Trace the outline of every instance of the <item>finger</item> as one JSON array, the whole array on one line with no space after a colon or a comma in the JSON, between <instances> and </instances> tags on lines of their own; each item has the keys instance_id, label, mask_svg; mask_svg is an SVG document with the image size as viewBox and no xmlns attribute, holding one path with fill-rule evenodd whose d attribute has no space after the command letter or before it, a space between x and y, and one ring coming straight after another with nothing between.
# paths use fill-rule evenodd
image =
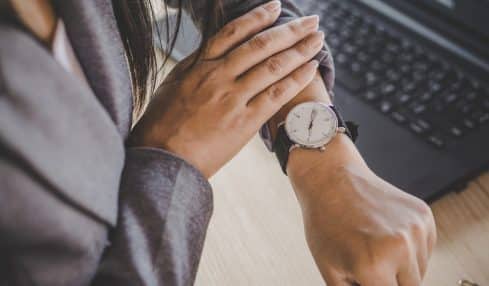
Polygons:
<instances>
[{"instance_id":1,"label":"finger","mask_svg":"<svg viewBox=\"0 0 489 286\"><path fill-rule=\"evenodd\" d=\"M397 276L398 285L401 286L420 286L421 284L421 276L419 272L419 267L417 263L416 259L412 258L414 259L409 259L407 263L403 266Z\"/></svg>"},{"instance_id":2,"label":"finger","mask_svg":"<svg viewBox=\"0 0 489 286\"><path fill-rule=\"evenodd\" d=\"M352 284L343 279L335 277L327 276L325 276L324 279L326 283L327 286L351 286Z\"/></svg>"},{"instance_id":3,"label":"finger","mask_svg":"<svg viewBox=\"0 0 489 286\"><path fill-rule=\"evenodd\" d=\"M232 51L226 57L224 63L231 76L238 76L244 73L256 65L276 54L291 47L318 29L319 18L316 16L311 16L298 19L289 23L268 29L256 35L246 42Z\"/></svg>"},{"instance_id":4,"label":"finger","mask_svg":"<svg viewBox=\"0 0 489 286\"><path fill-rule=\"evenodd\" d=\"M315 60L304 65L282 80L273 85L263 92L259 94L248 102L248 108L252 118L255 119L259 126L263 124L279 110L284 105L301 92L315 77L319 63Z\"/></svg>"},{"instance_id":5,"label":"finger","mask_svg":"<svg viewBox=\"0 0 489 286\"><path fill-rule=\"evenodd\" d=\"M414 228L413 229L413 235L417 242L416 247L416 256L418 268L418 272L421 278L424 277L427 268L428 262L428 235L427 230L423 229L425 228L420 226L423 224L419 224L419 226Z\"/></svg>"},{"instance_id":6,"label":"finger","mask_svg":"<svg viewBox=\"0 0 489 286\"><path fill-rule=\"evenodd\" d=\"M213 59L221 57L235 47L266 28L272 25L279 17L281 9L281 1L271 1L254 9L242 16L230 22L226 25L213 37L209 40L204 57L206 59Z\"/></svg>"},{"instance_id":7,"label":"finger","mask_svg":"<svg viewBox=\"0 0 489 286\"><path fill-rule=\"evenodd\" d=\"M419 269L419 272L421 279L424 277L428 267L428 261L433 249L434 244L436 240L436 228L432 212L428 205L423 203L423 207L420 210L421 217L421 221L413 226L412 229L413 234L417 242L416 244L417 250L416 248L417 261Z\"/></svg>"},{"instance_id":8,"label":"finger","mask_svg":"<svg viewBox=\"0 0 489 286\"><path fill-rule=\"evenodd\" d=\"M309 61L320 51L324 44L324 32L316 32L297 44L293 47L270 58L266 61L253 68L240 78L237 83L242 86L241 90L246 90L246 93L243 99L247 101L253 96L264 90L268 87L286 76L301 66Z\"/></svg>"},{"instance_id":9,"label":"finger","mask_svg":"<svg viewBox=\"0 0 489 286\"><path fill-rule=\"evenodd\" d=\"M348 282L346 278L342 275L338 273L335 271L330 271L326 270L323 275L323 277L325 281L327 286L350 286L353 284L349 282Z\"/></svg>"},{"instance_id":10,"label":"finger","mask_svg":"<svg viewBox=\"0 0 489 286\"><path fill-rule=\"evenodd\" d=\"M429 222L428 223L430 227L429 226L428 245L428 256L431 256L437 240L437 231L436 222L435 220L432 212L429 212L429 219L428 217Z\"/></svg>"},{"instance_id":11,"label":"finger","mask_svg":"<svg viewBox=\"0 0 489 286\"><path fill-rule=\"evenodd\" d=\"M359 285L364 286L396 286L398 285L395 271L394 271L388 267L379 267L376 269L364 269L360 272L355 274L355 279Z\"/></svg>"},{"instance_id":12,"label":"finger","mask_svg":"<svg viewBox=\"0 0 489 286\"><path fill-rule=\"evenodd\" d=\"M369 277L358 279L356 285L367 286L398 286L398 282L397 282L395 274L393 274L387 277L377 276L370 275ZM421 285L416 285L419 286Z\"/></svg>"},{"instance_id":13,"label":"finger","mask_svg":"<svg viewBox=\"0 0 489 286\"><path fill-rule=\"evenodd\" d=\"M424 277L427 269L428 263L428 250L427 240L425 239L418 247L417 255L418 271L419 274L421 279Z\"/></svg>"}]
</instances>

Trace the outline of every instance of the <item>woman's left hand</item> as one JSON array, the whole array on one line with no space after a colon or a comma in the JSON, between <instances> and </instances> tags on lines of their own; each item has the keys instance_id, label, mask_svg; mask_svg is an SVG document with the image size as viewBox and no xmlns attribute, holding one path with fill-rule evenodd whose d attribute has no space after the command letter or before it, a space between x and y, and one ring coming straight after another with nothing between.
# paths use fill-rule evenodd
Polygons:
<instances>
[{"instance_id":1,"label":"woman's left hand","mask_svg":"<svg viewBox=\"0 0 489 286\"><path fill-rule=\"evenodd\" d=\"M274 5L280 2L275 1L259 7L228 24L215 37L210 40L203 57L199 58L196 64L187 69L183 68L191 59L178 65L157 92L148 109L132 134L129 143L133 146L155 147L167 150L181 157L199 169L205 176L210 177L234 156L248 142L264 123L284 105L293 98L311 82L317 72L318 61L311 61L324 45L324 33L317 32L318 26L318 17L306 17L278 26L270 28L281 13Z\"/></svg>"}]
</instances>

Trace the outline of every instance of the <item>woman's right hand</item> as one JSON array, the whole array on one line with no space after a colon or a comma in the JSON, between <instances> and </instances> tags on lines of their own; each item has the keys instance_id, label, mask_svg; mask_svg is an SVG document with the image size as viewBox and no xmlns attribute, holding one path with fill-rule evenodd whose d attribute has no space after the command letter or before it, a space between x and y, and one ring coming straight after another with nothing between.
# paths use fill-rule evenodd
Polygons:
<instances>
[{"instance_id":1,"label":"woman's right hand","mask_svg":"<svg viewBox=\"0 0 489 286\"><path fill-rule=\"evenodd\" d=\"M318 61L311 61L324 45L324 34L318 31L318 16L305 17L280 26L270 28L280 15L280 1L273 1L259 7L229 23L208 42L204 53L190 69L184 69L185 62L177 66L160 88L130 138L129 145L163 148L181 157L202 171L205 176L210 177L238 153L241 148L254 136L261 126L285 104L302 91L313 79L317 71Z\"/></svg>"}]
</instances>

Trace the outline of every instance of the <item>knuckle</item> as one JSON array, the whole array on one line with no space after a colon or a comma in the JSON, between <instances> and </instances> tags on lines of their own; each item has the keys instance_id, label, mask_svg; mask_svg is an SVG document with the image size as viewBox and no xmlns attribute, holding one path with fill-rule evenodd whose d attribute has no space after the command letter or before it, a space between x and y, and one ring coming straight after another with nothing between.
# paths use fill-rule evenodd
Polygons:
<instances>
[{"instance_id":1,"label":"knuckle","mask_svg":"<svg viewBox=\"0 0 489 286\"><path fill-rule=\"evenodd\" d=\"M423 201L419 199L416 199L416 201L414 209L417 213L421 219L421 221L425 227L430 228L434 228L435 226L433 214L431 209L428 204Z\"/></svg>"},{"instance_id":2,"label":"knuckle","mask_svg":"<svg viewBox=\"0 0 489 286\"><path fill-rule=\"evenodd\" d=\"M287 26L288 30L292 33L296 35L301 35L303 32L303 30L300 22L298 21L292 21L294 22L290 22Z\"/></svg>"},{"instance_id":3,"label":"knuckle","mask_svg":"<svg viewBox=\"0 0 489 286\"><path fill-rule=\"evenodd\" d=\"M304 75L300 73L294 73L290 75L290 85L299 86L303 85L306 80L305 79Z\"/></svg>"},{"instance_id":4,"label":"knuckle","mask_svg":"<svg viewBox=\"0 0 489 286\"><path fill-rule=\"evenodd\" d=\"M302 58L303 57L307 57L311 53L312 45L310 41L309 40L305 40L297 46L296 50Z\"/></svg>"},{"instance_id":5,"label":"knuckle","mask_svg":"<svg viewBox=\"0 0 489 286\"><path fill-rule=\"evenodd\" d=\"M206 57L213 58L217 53L217 48L216 44L217 40L215 39L210 39L208 43L205 48L205 52L204 52Z\"/></svg>"},{"instance_id":6,"label":"knuckle","mask_svg":"<svg viewBox=\"0 0 489 286\"><path fill-rule=\"evenodd\" d=\"M372 253L371 254L367 253L366 255L362 256L361 255L353 265L352 269L354 273L362 277L366 275L369 276L373 274L378 273L383 267L382 265L385 263L384 259L386 259L382 256L376 255Z\"/></svg>"},{"instance_id":7,"label":"knuckle","mask_svg":"<svg viewBox=\"0 0 489 286\"><path fill-rule=\"evenodd\" d=\"M409 231L403 230L402 231L398 231L391 236L390 239L394 248L398 251L399 251L405 254L408 254L409 250L410 236Z\"/></svg>"},{"instance_id":8,"label":"knuckle","mask_svg":"<svg viewBox=\"0 0 489 286\"><path fill-rule=\"evenodd\" d=\"M234 23L230 23L223 28L222 32L222 36L225 38L233 38L237 35L238 31L238 28L236 24Z\"/></svg>"},{"instance_id":9,"label":"knuckle","mask_svg":"<svg viewBox=\"0 0 489 286\"><path fill-rule=\"evenodd\" d=\"M217 66L208 70L200 72L200 77L197 84L197 88L211 87L219 83L220 75L220 70L218 66Z\"/></svg>"},{"instance_id":10,"label":"knuckle","mask_svg":"<svg viewBox=\"0 0 489 286\"><path fill-rule=\"evenodd\" d=\"M276 84L278 85L274 85L268 89L268 98L270 98L272 100L276 100L282 98L286 93L286 89L285 85L281 84Z\"/></svg>"},{"instance_id":11,"label":"knuckle","mask_svg":"<svg viewBox=\"0 0 489 286\"><path fill-rule=\"evenodd\" d=\"M274 75L280 75L283 69L283 61L278 57L273 57L266 61L266 67L269 72Z\"/></svg>"},{"instance_id":12,"label":"knuckle","mask_svg":"<svg viewBox=\"0 0 489 286\"><path fill-rule=\"evenodd\" d=\"M238 111L240 108L243 102L242 95L241 93L234 90L231 90L224 92L219 96L220 104L223 108L223 110L227 110L231 112Z\"/></svg>"},{"instance_id":13,"label":"knuckle","mask_svg":"<svg viewBox=\"0 0 489 286\"><path fill-rule=\"evenodd\" d=\"M258 21L260 23L268 22L270 13L264 8L260 7L259 9L256 9L251 12L254 21Z\"/></svg>"},{"instance_id":14,"label":"knuckle","mask_svg":"<svg viewBox=\"0 0 489 286\"><path fill-rule=\"evenodd\" d=\"M233 114L230 118L228 127L231 129L239 129L243 128L246 124L247 119L246 117L241 115L242 114L234 114L233 112Z\"/></svg>"},{"instance_id":15,"label":"knuckle","mask_svg":"<svg viewBox=\"0 0 489 286\"><path fill-rule=\"evenodd\" d=\"M425 203L426 202L420 201L419 205L418 210L421 216L425 218L430 218L432 217L432 213L431 208Z\"/></svg>"},{"instance_id":16,"label":"knuckle","mask_svg":"<svg viewBox=\"0 0 489 286\"><path fill-rule=\"evenodd\" d=\"M253 50L257 49L255 50L267 49L271 42L272 42L272 38L270 34L268 33L263 33L263 34L253 37L250 41L250 45Z\"/></svg>"},{"instance_id":17,"label":"knuckle","mask_svg":"<svg viewBox=\"0 0 489 286\"><path fill-rule=\"evenodd\" d=\"M421 221L415 220L417 221L412 222L409 227L411 233L413 237L417 238L421 238L425 236L426 230L426 226Z\"/></svg>"}]
</instances>

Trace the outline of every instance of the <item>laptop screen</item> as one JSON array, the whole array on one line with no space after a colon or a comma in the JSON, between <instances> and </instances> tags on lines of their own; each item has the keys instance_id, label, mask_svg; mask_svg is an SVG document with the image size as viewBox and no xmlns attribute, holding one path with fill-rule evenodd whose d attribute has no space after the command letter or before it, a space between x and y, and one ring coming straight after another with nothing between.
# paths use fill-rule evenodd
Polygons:
<instances>
[{"instance_id":1,"label":"laptop screen","mask_svg":"<svg viewBox=\"0 0 489 286\"><path fill-rule=\"evenodd\" d=\"M388 4L396 6L403 12L419 20L428 26L439 32L468 47L475 50L482 55L489 55L489 0L383 0Z\"/></svg>"}]
</instances>

